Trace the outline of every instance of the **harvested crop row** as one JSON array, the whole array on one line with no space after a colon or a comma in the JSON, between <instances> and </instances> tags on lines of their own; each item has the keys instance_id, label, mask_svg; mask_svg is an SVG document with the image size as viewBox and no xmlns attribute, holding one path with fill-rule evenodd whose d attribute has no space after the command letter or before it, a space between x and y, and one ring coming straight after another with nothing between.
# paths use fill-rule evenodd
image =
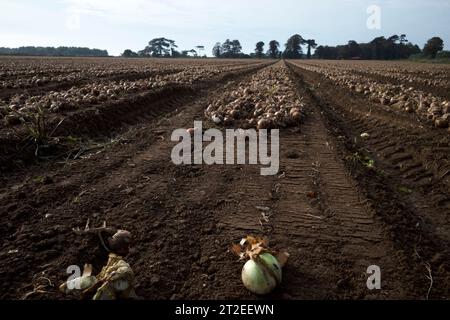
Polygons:
<instances>
[{"instance_id":1,"label":"harvested crop row","mask_svg":"<svg viewBox=\"0 0 450 320\"><path fill-rule=\"evenodd\" d=\"M82 58L66 59L62 58L56 59L29 58L23 59L0 57L0 80L12 78L16 79L50 75L50 76L69 74L78 72L95 76L107 75L134 72L142 72L148 69L174 67L197 66L229 66L248 65L259 62L244 60L229 61L219 60L198 60L200 59L184 60L150 59L102 59Z\"/></svg>"},{"instance_id":2,"label":"harvested crop row","mask_svg":"<svg viewBox=\"0 0 450 320\"><path fill-rule=\"evenodd\" d=\"M450 81L446 79L448 79L448 75L441 75L442 79L436 74L431 73L426 77L417 76L416 74L408 74L400 71L384 70L373 70L361 68L357 68L356 71L372 75L386 77L402 82L409 83L418 83L429 86L444 87L450 87Z\"/></svg>"},{"instance_id":3,"label":"harvested crop row","mask_svg":"<svg viewBox=\"0 0 450 320\"><path fill-rule=\"evenodd\" d=\"M449 98L446 92L450 86L450 68L444 66L441 70L431 67L428 69L422 69L407 63L396 63L366 62L362 63L358 62L333 61L333 62L314 61L301 64L314 68L324 68L331 72L331 71L339 73L344 72L359 75L370 78L374 78L374 80L384 82L414 87L415 89L433 93L435 95Z\"/></svg>"},{"instance_id":4,"label":"harvested crop row","mask_svg":"<svg viewBox=\"0 0 450 320\"><path fill-rule=\"evenodd\" d=\"M252 128L262 129L283 128L293 125L297 125L302 117L301 115L304 104L301 99L297 96L295 88L289 76L288 69L284 63L279 63L263 70L254 75L249 81L241 82L239 86L235 91L229 92L224 92L220 98L212 102L207 108L204 115L218 125L231 126L240 126L245 129Z\"/></svg>"},{"instance_id":5,"label":"harvested crop row","mask_svg":"<svg viewBox=\"0 0 450 320\"><path fill-rule=\"evenodd\" d=\"M15 96L10 100L9 105L0 101L0 119L4 117L4 122L8 125L16 125L21 123L21 118L25 119L31 115L42 110L53 112L62 112L73 111L81 108L104 103L117 101L124 98L128 95L148 91L167 86L178 85L191 85L197 82L207 80L225 72L231 72L237 70L242 70L249 67L248 66L228 66L184 67L183 71L176 73L153 77L135 81L129 81L125 80L93 83L79 87L73 87L69 90L58 92L50 92L43 95L30 97L26 94L20 94Z\"/></svg>"},{"instance_id":6,"label":"harvested crop row","mask_svg":"<svg viewBox=\"0 0 450 320\"><path fill-rule=\"evenodd\" d=\"M411 87L408 88L404 85L397 85L378 82L359 75L356 75L351 72L342 70L333 70L325 67L297 64L298 66L307 70L319 73L341 86L345 86L356 93L365 95L369 99L374 102L390 107L396 110L403 110L410 113L416 113L424 119L432 121L435 126L439 128L447 128L450 123L450 102L443 98L434 96L415 89Z\"/></svg>"},{"instance_id":7,"label":"harvested crop row","mask_svg":"<svg viewBox=\"0 0 450 320\"><path fill-rule=\"evenodd\" d=\"M450 79L450 66L446 65L420 64L403 62L375 61L366 61L362 62L356 61L312 61L307 64L320 67L325 67L329 69L336 69L347 71L353 71L379 75L395 78L399 76L404 76L404 79L407 79L415 81L419 81L428 79L435 80L446 80L446 84Z\"/></svg>"},{"instance_id":8,"label":"harvested crop row","mask_svg":"<svg viewBox=\"0 0 450 320\"><path fill-rule=\"evenodd\" d=\"M0 89L24 89L52 84L72 83L90 79L104 78L116 76L127 76L151 73L159 73L180 70L180 68L175 69L169 65L164 67L147 67L143 69L136 69L106 70L87 70L80 72L78 71L56 75L35 75L27 77L21 77L18 79L12 79L0 81Z\"/></svg>"},{"instance_id":9,"label":"harvested crop row","mask_svg":"<svg viewBox=\"0 0 450 320\"><path fill-rule=\"evenodd\" d=\"M33 64L18 68L20 70L10 70L11 67L0 60L0 89L22 89L33 88L53 84L73 83L93 79L98 79L123 76L143 75L152 73L156 74L180 72L187 68L195 66L200 67L194 63L187 65L183 63L170 63L160 62L153 60L149 62L136 62L132 64L128 63L112 63L108 65L98 64L89 64L59 65L45 64L37 65ZM221 63L206 63L206 65L213 66L236 66L244 64L235 62L225 64Z\"/></svg>"},{"instance_id":10,"label":"harvested crop row","mask_svg":"<svg viewBox=\"0 0 450 320\"><path fill-rule=\"evenodd\" d=\"M409 83L418 83L429 86L446 87L450 87L450 69L440 70L442 69L421 69L416 65L390 66L382 63L376 62L371 64L359 65L353 65L343 64L339 65L345 70L351 70L372 75L386 77L402 82Z\"/></svg>"}]
</instances>

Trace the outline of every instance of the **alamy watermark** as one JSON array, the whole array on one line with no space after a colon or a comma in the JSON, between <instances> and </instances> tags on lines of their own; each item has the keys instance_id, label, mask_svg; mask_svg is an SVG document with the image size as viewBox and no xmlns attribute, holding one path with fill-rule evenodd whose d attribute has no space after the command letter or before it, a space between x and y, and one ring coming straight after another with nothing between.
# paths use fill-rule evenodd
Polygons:
<instances>
[{"instance_id":1,"label":"alamy watermark","mask_svg":"<svg viewBox=\"0 0 450 320\"><path fill-rule=\"evenodd\" d=\"M66 272L70 275L66 282L68 290L80 290L81 288L81 284L82 278L81 280L82 274L82 270L79 266L75 265L72 265L68 267Z\"/></svg>"},{"instance_id":2,"label":"alamy watermark","mask_svg":"<svg viewBox=\"0 0 450 320\"><path fill-rule=\"evenodd\" d=\"M68 30L73 31L77 31L81 29L81 14L80 10L74 9L72 8L68 11L69 15L66 20L65 25Z\"/></svg>"},{"instance_id":3,"label":"alamy watermark","mask_svg":"<svg viewBox=\"0 0 450 320\"><path fill-rule=\"evenodd\" d=\"M380 30L381 28L381 7L377 5L370 5L367 9L366 11L369 16L367 20L366 25L369 30Z\"/></svg>"},{"instance_id":4,"label":"alamy watermark","mask_svg":"<svg viewBox=\"0 0 450 320\"><path fill-rule=\"evenodd\" d=\"M223 132L217 129L209 129L203 133L203 126L201 121L195 121L193 129L178 129L173 132L170 140L174 142L179 142L172 150L171 156L172 162L176 165L200 165L204 164L209 165L236 165L246 165L244 164L266 166L261 169L261 175L265 176L276 175L279 170L279 129L274 129L270 130L270 144L268 139L269 131L264 129L256 131L255 129L244 130L242 129L228 129ZM204 146L205 141L208 145Z\"/></svg>"},{"instance_id":5,"label":"alamy watermark","mask_svg":"<svg viewBox=\"0 0 450 320\"><path fill-rule=\"evenodd\" d=\"M367 288L370 290L381 290L381 269L380 267L376 265L368 266L367 273L369 276L367 280Z\"/></svg>"}]
</instances>

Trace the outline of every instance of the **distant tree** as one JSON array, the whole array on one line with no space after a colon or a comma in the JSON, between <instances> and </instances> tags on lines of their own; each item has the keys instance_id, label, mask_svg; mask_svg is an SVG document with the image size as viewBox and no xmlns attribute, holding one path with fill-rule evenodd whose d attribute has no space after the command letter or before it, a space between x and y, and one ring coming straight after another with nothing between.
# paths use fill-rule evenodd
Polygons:
<instances>
[{"instance_id":1,"label":"distant tree","mask_svg":"<svg viewBox=\"0 0 450 320\"><path fill-rule=\"evenodd\" d=\"M149 42L147 47L143 50L142 49L141 54L145 56L160 57L167 57L173 55L173 50L175 50L175 48L178 48L174 40L167 39L162 37L163 38L157 38L153 39Z\"/></svg>"},{"instance_id":2,"label":"distant tree","mask_svg":"<svg viewBox=\"0 0 450 320\"><path fill-rule=\"evenodd\" d=\"M223 44L222 43L221 52L221 56L226 57L230 57L232 50L232 41L228 39L227 38Z\"/></svg>"},{"instance_id":3,"label":"distant tree","mask_svg":"<svg viewBox=\"0 0 450 320\"><path fill-rule=\"evenodd\" d=\"M308 39L310 40L305 40L305 44L306 43L308 47L307 48L307 59L310 59L311 57L311 48L315 49L317 46L317 45L314 39Z\"/></svg>"},{"instance_id":4,"label":"distant tree","mask_svg":"<svg viewBox=\"0 0 450 320\"><path fill-rule=\"evenodd\" d=\"M151 57L151 55L144 50L142 50L138 51L138 53L139 57L146 58Z\"/></svg>"},{"instance_id":5,"label":"distant tree","mask_svg":"<svg viewBox=\"0 0 450 320\"><path fill-rule=\"evenodd\" d=\"M171 51L170 56L175 58L180 56L181 54L180 52L173 48L171 48L170 51Z\"/></svg>"},{"instance_id":6,"label":"distant tree","mask_svg":"<svg viewBox=\"0 0 450 320\"><path fill-rule=\"evenodd\" d=\"M217 58L220 58L222 54L222 46L220 42L217 42L213 48L212 51L213 56Z\"/></svg>"},{"instance_id":7,"label":"distant tree","mask_svg":"<svg viewBox=\"0 0 450 320\"><path fill-rule=\"evenodd\" d=\"M122 57L131 58L140 56L138 54L129 49L127 49L122 53Z\"/></svg>"},{"instance_id":8,"label":"distant tree","mask_svg":"<svg viewBox=\"0 0 450 320\"><path fill-rule=\"evenodd\" d=\"M407 40L406 35L403 34L399 36L394 35L386 39L385 37L378 37L368 43L362 43L358 44L355 40L351 40L345 45L339 45L335 47L325 46L318 46L314 56L319 59L353 59L357 58L366 59L382 59L386 60L395 59L405 59L413 55L421 52L420 48L416 45L414 45Z\"/></svg>"},{"instance_id":9,"label":"distant tree","mask_svg":"<svg viewBox=\"0 0 450 320\"><path fill-rule=\"evenodd\" d=\"M8 55L31 56L48 56L87 57L103 57L108 56L108 51L104 50L97 49L93 49L81 47L39 47L27 46L29 47L11 48L0 48L0 55Z\"/></svg>"},{"instance_id":10,"label":"distant tree","mask_svg":"<svg viewBox=\"0 0 450 320\"><path fill-rule=\"evenodd\" d=\"M372 51L372 59L380 60L385 58L384 55L384 49L386 42L386 38L383 36L382 36L374 39L370 42Z\"/></svg>"},{"instance_id":11,"label":"distant tree","mask_svg":"<svg viewBox=\"0 0 450 320\"><path fill-rule=\"evenodd\" d=\"M437 54L436 58L441 59L450 59L450 51L441 51Z\"/></svg>"},{"instance_id":12,"label":"distant tree","mask_svg":"<svg viewBox=\"0 0 450 320\"><path fill-rule=\"evenodd\" d=\"M434 37L430 39L429 39L425 45L423 49L423 51L424 55L428 56L434 59L439 51L442 51L444 47L444 43L442 39L439 37Z\"/></svg>"},{"instance_id":13,"label":"distant tree","mask_svg":"<svg viewBox=\"0 0 450 320\"><path fill-rule=\"evenodd\" d=\"M255 56L256 58L261 59L264 55L264 49L265 43L261 41L256 44L255 52Z\"/></svg>"},{"instance_id":14,"label":"distant tree","mask_svg":"<svg viewBox=\"0 0 450 320\"><path fill-rule=\"evenodd\" d=\"M397 35L393 35L386 40L384 51L385 51L384 58L387 59L398 59L399 54L400 54L402 43L400 42L401 38L401 37Z\"/></svg>"},{"instance_id":15,"label":"distant tree","mask_svg":"<svg viewBox=\"0 0 450 320\"><path fill-rule=\"evenodd\" d=\"M318 46L315 51L314 56L315 58L320 59L325 59L325 47L323 46Z\"/></svg>"},{"instance_id":16,"label":"distant tree","mask_svg":"<svg viewBox=\"0 0 450 320\"><path fill-rule=\"evenodd\" d=\"M133 51L129 49L126 49L122 54L123 57L131 57L133 53Z\"/></svg>"},{"instance_id":17,"label":"distant tree","mask_svg":"<svg viewBox=\"0 0 450 320\"><path fill-rule=\"evenodd\" d=\"M241 54L242 52L242 47L239 40L234 40L233 39L231 48L233 56L237 56Z\"/></svg>"},{"instance_id":18,"label":"distant tree","mask_svg":"<svg viewBox=\"0 0 450 320\"><path fill-rule=\"evenodd\" d=\"M318 46L315 51L315 52L314 56L319 59L338 59L339 54L339 50L337 47L323 46Z\"/></svg>"},{"instance_id":19,"label":"distant tree","mask_svg":"<svg viewBox=\"0 0 450 320\"><path fill-rule=\"evenodd\" d=\"M393 35L386 40L390 41L395 44L396 43L400 41L400 37L397 35Z\"/></svg>"},{"instance_id":20,"label":"distant tree","mask_svg":"<svg viewBox=\"0 0 450 320\"><path fill-rule=\"evenodd\" d=\"M178 58L183 57L182 54L183 53L174 49L172 49L171 52L171 57L174 58Z\"/></svg>"},{"instance_id":21,"label":"distant tree","mask_svg":"<svg viewBox=\"0 0 450 320\"><path fill-rule=\"evenodd\" d=\"M239 40L232 40L228 39L222 44L221 49L221 57L226 58L236 58L241 57L242 53L242 47Z\"/></svg>"},{"instance_id":22,"label":"distant tree","mask_svg":"<svg viewBox=\"0 0 450 320\"><path fill-rule=\"evenodd\" d=\"M420 54L422 52L419 46L417 45L415 45L410 42L409 41L405 47L405 51L403 57L403 58L407 58L412 55L416 54Z\"/></svg>"},{"instance_id":23,"label":"distant tree","mask_svg":"<svg viewBox=\"0 0 450 320\"><path fill-rule=\"evenodd\" d=\"M414 52L412 52L417 50L412 50L412 46L408 44L407 36L405 34L401 34L398 41L399 43L400 44L395 46L395 58L402 59L408 58L410 55L414 54ZM419 51L420 53L420 48Z\"/></svg>"},{"instance_id":24,"label":"distant tree","mask_svg":"<svg viewBox=\"0 0 450 320\"><path fill-rule=\"evenodd\" d=\"M302 56L303 51L301 46L305 44L306 43L305 41L300 35L296 34L289 38L286 44L285 43L285 48L284 57L288 59L300 59Z\"/></svg>"},{"instance_id":25,"label":"distant tree","mask_svg":"<svg viewBox=\"0 0 450 320\"><path fill-rule=\"evenodd\" d=\"M269 42L269 49L267 53L267 55L273 59L277 59L279 56L280 50L279 52L279 47L280 45L278 41L274 40L273 40Z\"/></svg>"},{"instance_id":26,"label":"distant tree","mask_svg":"<svg viewBox=\"0 0 450 320\"><path fill-rule=\"evenodd\" d=\"M400 40L399 38L400 44L404 44L408 43L408 42L407 38L405 34L401 34L403 35L400 35Z\"/></svg>"},{"instance_id":27,"label":"distant tree","mask_svg":"<svg viewBox=\"0 0 450 320\"><path fill-rule=\"evenodd\" d=\"M361 56L362 51L359 45L356 41L352 40L350 40L347 45L346 48L345 53L345 57L343 58L349 59L356 58L360 58Z\"/></svg>"}]
</instances>

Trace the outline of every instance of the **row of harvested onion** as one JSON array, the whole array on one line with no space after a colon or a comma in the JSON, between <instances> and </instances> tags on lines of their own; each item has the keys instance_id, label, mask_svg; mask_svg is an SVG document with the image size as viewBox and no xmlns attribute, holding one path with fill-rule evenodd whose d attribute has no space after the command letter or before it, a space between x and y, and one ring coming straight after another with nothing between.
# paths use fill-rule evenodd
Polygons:
<instances>
[{"instance_id":1,"label":"row of harvested onion","mask_svg":"<svg viewBox=\"0 0 450 320\"><path fill-rule=\"evenodd\" d=\"M264 69L257 73L248 80L241 82L236 90L230 92L226 91L216 100L210 103L205 112L205 116L217 125L232 126L238 126L244 129L252 128L263 129L283 128L289 126L298 124L302 117L302 111L304 104L297 94L294 86L290 79L288 70L284 63L277 63L277 64Z\"/></svg>"},{"instance_id":2,"label":"row of harvested onion","mask_svg":"<svg viewBox=\"0 0 450 320\"><path fill-rule=\"evenodd\" d=\"M101 104L108 102L114 102L127 97L127 95L140 92L144 92L170 85L191 85L195 82L211 79L221 73L247 68L245 66L232 66L184 67L183 71L171 74L156 76L150 78L133 81L124 80L118 81L101 81L59 92L52 91L42 95L30 97L27 93L18 94L11 98L8 104L0 104L0 120L2 117L7 125L14 125L20 123L20 114L24 115L37 112L40 108L52 112L72 111L84 107Z\"/></svg>"},{"instance_id":3,"label":"row of harvested onion","mask_svg":"<svg viewBox=\"0 0 450 320\"><path fill-rule=\"evenodd\" d=\"M334 70L317 66L307 65L300 65L300 67L323 74L327 78L358 93L366 96L372 101L392 108L398 110L403 110L410 113L415 113L433 122L434 125L439 128L447 128L450 124L450 102L443 98L434 96L404 85L397 85L386 83L382 83L348 71L338 70Z\"/></svg>"},{"instance_id":4,"label":"row of harvested onion","mask_svg":"<svg viewBox=\"0 0 450 320\"><path fill-rule=\"evenodd\" d=\"M434 64L416 63L401 61L378 61L374 60L368 61L362 61L336 60L332 61L318 60L307 62L312 65L322 66L326 66L329 68L337 67L349 71L361 70L362 71L373 71L378 70L378 71L391 74L400 73L408 75L414 75L418 77L444 79L448 79L450 69L450 65L442 64Z\"/></svg>"},{"instance_id":5,"label":"row of harvested onion","mask_svg":"<svg viewBox=\"0 0 450 320\"><path fill-rule=\"evenodd\" d=\"M445 65L436 66L428 64L424 65L422 64L399 62L401 63L381 61L365 61L364 63L343 61L325 62L316 61L308 63L320 67L324 67L329 70L340 71L350 71L365 74L390 78L399 82L407 84L421 84L429 86L448 88L450 85L450 67Z\"/></svg>"},{"instance_id":6,"label":"row of harvested onion","mask_svg":"<svg viewBox=\"0 0 450 320\"><path fill-rule=\"evenodd\" d=\"M38 87L50 84L70 83L79 81L120 76L143 75L151 73L155 74L159 74L179 72L186 68L199 67L211 67L218 66L223 67L227 66L231 67L241 65L249 65L256 62L243 61L237 60L238 61L195 60L191 61L181 60L133 59L97 59L93 60L79 59L0 59L0 89L22 89Z\"/></svg>"},{"instance_id":7,"label":"row of harvested onion","mask_svg":"<svg viewBox=\"0 0 450 320\"><path fill-rule=\"evenodd\" d=\"M54 84L71 83L79 81L116 76L128 76L149 73L159 73L179 70L171 67L163 68L148 67L143 69L132 69L128 68L115 70L115 69L106 70L98 69L97 68L60 74L35 75L27 76L20 76L17 78L11 78L3 80L0 80L0 89L22 89L43 86L43 85Z\"/></svg>"}]
</instances>

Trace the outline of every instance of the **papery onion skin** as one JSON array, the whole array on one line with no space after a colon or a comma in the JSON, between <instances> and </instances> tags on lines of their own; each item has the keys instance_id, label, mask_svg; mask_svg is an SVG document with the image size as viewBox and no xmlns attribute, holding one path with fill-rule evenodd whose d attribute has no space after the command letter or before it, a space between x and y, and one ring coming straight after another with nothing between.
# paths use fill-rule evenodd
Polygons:
<instances>
[{"instance_id":1,"label":"papery onion skin","mask_svg":"<svg viewBox=\"0 0 450 320\"><path fill-rule=\"evenodd\" d=\"M258 295L266 295L273 291L280 282L281 284L282 276L282 272L281 267L277 259L272 255L268 253L265 253L258 256L257 261L249 260L244 266L242 272L242 280L245 287L250 291Z\"/></svg>"}]
</instances>

